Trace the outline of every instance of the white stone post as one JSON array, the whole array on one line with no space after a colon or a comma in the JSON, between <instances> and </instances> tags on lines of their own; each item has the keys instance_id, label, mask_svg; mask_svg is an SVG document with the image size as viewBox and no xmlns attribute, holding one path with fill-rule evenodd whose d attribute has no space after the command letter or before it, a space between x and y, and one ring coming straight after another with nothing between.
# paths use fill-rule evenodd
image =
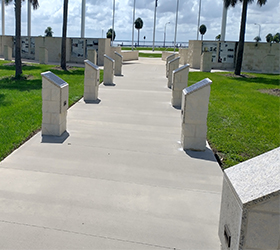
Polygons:
<instances>
[{"instance_id":1,"label":"white stone post","mask_svg":"<svg viewBox=\"0 0 280 250\"><path fill-rule=\"evenodd\" d=\"M42 111L43 115L42 124L42 135L61 136L66 130L67 115L69 92L69 85L63 80L51 72L49 71L42 74Z\"/></svg>"},{"instance_id":2,"label":"white stone post","mask_svg":"<svg viewBox=\"0 0 280 250\"><path fill-rule=\"evenodd\" d=\"M97 53L95 49L88 49L87 52L87 59L93 63L93 64L97 65Z\"/></svg>"},{"instance_id":3,"label":"white stone post","mask_svg":"<svg viewBox=\"0 0 280 250\"><path fill-rule=\"evenodd\" d=\"M182 92L188 85L189 63L173 71L172 90L172 97L171 102L174 107L181 108L182 96Z\"/></svg>"},{"instance_id":4,"label":"white stone post","mask_svg":"<svg viewBox=\"0 0 280 250\"><path fill-rule=\"evenodd\" d=\"M98 93L100 80L100 72L99 67L94 64L90 61L88 60L83 61L85 62L84 90L84 101L86 102L97 101L98 99Z\"/></svg>"},{"instance_id":5,"label":"white stone post","mask_svg":"<svg viewBox=\"0 0 280 250\"><path fill-rule=\"evenodd\" d=\"M39 50L39 63L42 64L48 64L48 50L44 47L40 47Z\"/></svg>"},{"instance_id":6,"label":"white stone post","mask_svg":"<svg viewBox=\"0 0 280 250\"><path fill-rule=\"evenodd\" d=\"M201 56L200 69L200 71L205 72L211 72L212 64L212 53L210 52L203 52Z\"/></svg>"},{"instance_id":7,"label":"white stone post","mask_svg":"<svg viewBox=\"0 0 280 250\"><path fill-rule=\"evenodd\" d=\"M104 57L104 69L103 80L104 84L112 85L113 83L114 75L115 61L111 58L105 54Z\"/></svg>"},{"instance_id":8,"label":"white stone post","mask_svg":"<svg viewBox=\"0 0 280 250\"><path fill-rule=\"evenodd\" d=\"M169 68L169 62L174 59L175 59L176 54L174 54L176 53L172 54L167 57L166 58L166 78L168 78Z\"/></svg>"},{"instance_id":9,"label":"white stone post","mask_svg":"<svg viewBox=\"0 0 280 250\"><path fill-rule=\"evenodd\" d=\"M280 228L280 146L278 148L229 168L224 171L224 176L222 192L219 227L219 235L222 250L235 249L264 249L279 250Z\"/></svg>"},{"instance_id":10,"label":"white stone post","mask_svg":"<svg viewBox=\"0 0 280 250\"><path fill-rule=\"evenodd\" d=\"M115 68L115 73L114 71L115 76L122 76L122 67L123 59L122 55L118 54L120 53L114 52Z\"/></svg>"},{"instance_id":11,"label":"white stone post","mask_svg":"<svg viewBox=\"0 0 280 250\"><path fill-rule=\"evenodd\" d=\"M4 60L8 60L11 61L12 59L12 48L10 46L6 45L4 45L4 54L3 52L4 56Z\"/></svg>"},{"instance_id":12,"label":"white stone post","mask_svg":"<svg viewBox=\"0 0 280 250\"><path fill-rule=\"evenodd\" d=\"M204 151L206 148L207 122L208 108L210 93L210 84L213 82L207 78L193 85L184 89L182 96L182 126L181 141L183 149L186 150Z\"/></svg>"},{"instance_id":13,"label":"white stone post","mask_svg":"<svg viewBox=\"0 0 280 250\"><path fill-rule=\"evenodd\" d=\"M171 88L172 84L173 71L177 69L178 67L179 69L179 65L180 57L176 57L176 58L168 62L169 66L167 67L169 68L168 75L168 79L167 84L168 88Z\"/></svg>"}]
</instances>

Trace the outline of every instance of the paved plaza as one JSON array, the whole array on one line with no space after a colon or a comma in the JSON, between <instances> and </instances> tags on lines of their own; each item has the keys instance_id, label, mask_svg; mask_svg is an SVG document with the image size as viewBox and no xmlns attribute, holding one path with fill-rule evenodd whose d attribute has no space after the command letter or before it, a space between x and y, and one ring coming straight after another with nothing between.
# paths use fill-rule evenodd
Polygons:
<instances>
[{"instance_id":1,"label":"paved plaza","mask_svg":"<svg viewBox=\"0 0 280 250\"><path fill-rule=\"evenodd\" d=\"M136 61L125 62L123 66L123 76L114 77L114 85L99 85L99 101L95 103L85 103L83 98L68 110L67 123L67 132L60 138L41 136L41 131L0 163L0 249L159 249L220 250L220 241L218 237L218 230L223 174L212 152L208 147L205 152L183 151L180 144L181 132L181 111L171 106L171 91L167 86L167 79L165 75L165 62L160 59L142 58Z\"/></svg>"}]
</instances>

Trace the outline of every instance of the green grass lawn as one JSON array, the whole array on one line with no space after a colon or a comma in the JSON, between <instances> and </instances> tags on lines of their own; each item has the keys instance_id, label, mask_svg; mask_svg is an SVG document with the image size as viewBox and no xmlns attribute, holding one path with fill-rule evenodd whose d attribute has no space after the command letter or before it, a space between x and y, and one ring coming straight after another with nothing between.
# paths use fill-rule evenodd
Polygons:
<instances>
[{"instance_id":1,"label":"green grass lawn","mask_svg":"<svg viewBox=\"0 0 280 250\"><path fill-rule=\"evenodd\" d=\"M156 47L155 49L154 47L154 51L174 51L174 48L160 48ZM137 47L133 49L136 50L147 50L151 51L152 49L152 47ZM131 50L131 47L123 47L120 49L125 50ZM177 48L175 48L175 51L177 52L180 50Z\"/></svg>"},{"instance_id":2,"label":"green grass lawn","mask_svg":"<svg viewBox=\"0 0 280 250\"><path fill-rule=\"evenodd\" d=\"M160 53L145 53L139 52L139 57L155 58L161 58L162 56L162 54Z\"/></svg>"},{"instance_id":3,"label":"green grass lawn","mask_svg":"<svg viewBox=\"0 0 280 250\"><path fill-rule=\"evenodd\" d=\"M280 118L279 113L280 101L280 97L260 92L259 89L279 89L280 75L253 74L246 74L251 77L243 78L239 78L228 76L227 73L212 73L190 72L189 77L189 85L208 77L212 80L208 119L208 134L207 136L211 146L217 153L222 160L224 168L231 166L280 146ZM69 104L71 105L82 97L83 93L84 68L73 68L66 72L53 68L56 66L46 65L32 65L23 67L23 73L30 76L26 79L14 81L13 77L15 71L13 66L4 66L7 62L0 60L0 161L5 157L37 130L41 127L42 116L41 81L41 73L50 70L64 80L69 83ZM104 74L101 72L101 81Z\"/></svg>"},{"instance_id":4,"label":"green grass lawn","mask_svg":"<svg viewBox=\"0 0 280 250\"><path fill-rule=\"evenodd\" d=\"M190 72L189 77L189 85L194 83L207 77L212 80L208 119L208 131L207 135L209 143L223 161L223 167L226 168L280 146L280 118L279 113L280 101L280 97L260 92L261 89L279 89L280 78L279 75L253 74L246 74L251 78L239 78L227 76L228 73L212 73Z\"/></svg>"},{"instance_id":5,"label":"green grass lawn","mask_svg":"<svg viewBox=\"0 0 280 250\"><path fill-rule=\"evenodd\" d=\"M27 79L15 80L13 78L15 71L15 66L6 66L4 65L10 62L4 61L0 61L0 142L0 160L6 157L12 150L16 148L31 135L41 127L42 117L42 100L41 96L42 86L42 80L41 73L47 71L51 71L67 82L69 85L69 105L71 105L77 101L83 96L84 80L84 68L73 68L65 72L55 68L55 66L49 65L28 64L23 67L23 74L27 76ZM101 81L103 78L103 72L100 72Z\"/></svg>"}]
</instances>

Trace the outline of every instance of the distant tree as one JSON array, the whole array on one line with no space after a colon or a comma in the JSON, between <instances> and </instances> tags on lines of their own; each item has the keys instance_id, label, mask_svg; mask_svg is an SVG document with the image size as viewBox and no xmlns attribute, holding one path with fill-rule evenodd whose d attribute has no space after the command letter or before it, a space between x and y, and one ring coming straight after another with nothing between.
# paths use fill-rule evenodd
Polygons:
<instances>
[{"instance_id":1,"label":"distant tree","mask_svg":"<svg viewBox=\"0 0 280 250\"><path fill-rule=\"evenodd\" d=\"M199 31L201 35L201 40L203 40L203 35L206 33L207 29L205 25L203 24L199 27Z\"/></svg>"},{"instance_id":2,"label":"distant tree","mask_svg":"<svg viewBox=\"0 0 280 250\"><path fill-rule=\"evenodd\" d=\"M260 42L261 41L261 37L259 36L257 36L253 39L257 42Z\"/></svg>"},{"instance_id":3,"label":"distant tree","mask_svg":"<svg viewBox=\"0 0 280 250\"><path fill-rule=\"evenodd\" d=\"M66 43L67 27L68 9L68 0L64 0L63 15L63 23L62 36L61 53L61 67L63 70L67 70L66 65Z\"/></svg>"},{"instance_id":4,"label":"distant tree","mask_svg":"<svg viewBox=\"0 0 280 250\"><path fill-rule=\"evenodd\" d=\"M219 41L220 41L221 37L221 34L218 35L214 38Z\"/></svg>"},{"instance_id":5,"label":"distant tree","mask_svg":"<svg viewBox=\"0 0 280 250\"><path fill-rule=\"evenodd\" d=\"M237 2L241 2L243 4L242 9L241 21L240 30L239 40L238 44L237 53L237 57L236 61L234 74L236 75L240 75L241 73L241 68L242 64L244 47L245 33L246 21L247 15L247 11L248 3L251 3L255 1L253 0L224 0L224 4L227 9L230 5L234 8L237 3ZM268 1L266 0L256 0L258 5L262 6L263 5Z\"/></svg>"},{"instance_id":6,"label":"distant tree","mask_svg":"<svg viewBox=\"0 0 280 250\"><path fill-rule=\"evenodd\" d=\"M138 47L139 45L139 39L140 33L140 29L142 29L143 25L143 20L139 17L135 20L134 25L135 23L135 27L138 31Z\"/></svg>"},{"instance_id":7,"label":"distant tree","mask_svg":"<svg viewBox=\"0 0 280 250\"><path fill-rule=\"evenodd\" d=\"M270 32L268 35L267 33L266 40L268 43L274 42L273 41L273 36Z\"/></svg>"},{"instance_id":8,"label":"distant tree","mask_svg":"<svg viewBox=\"0 0 280 250\"><path fill-rule=\"evenodd\" d=\"M273 38L273 42L278 43L279 43L280 39L280 34L278 33L276 33Z\"/></svg>"},{"instance_id":9,"label":"distant tree","mask_svg":"<svg viewBox=\"0 0 280 250\"><path fill-rule=\"evenodd\" d=\"M48 37L52 37L53 32L51 27L47 27L47 29L45 31L45 36Z\"/></svg>"},{"instance_id":10,"label":"distant tree","mask_svg":"<svg viewBox=\"0 0 280 250\"><path fill-rule=\"evenodd\" d=\"M107 31L106 36L106 37L111 39L111 41L114 41L116 37L116 35L115 31L111 28Z\"/></svg>"},{"instance_id":11,"label":"distant tree","mask_svg":"<svg viewBox=\"0 0 280 250\"><path fill-rule=\"evenodd\" d=\"M22 74L22 70L21 51L21 2L25 0L1 0L6 2L4 3L7 5L12 2L14 2L15 12L15 20L16 24L15 33L16 33L15 38L15 64L16 68L15 77L18 78ZM39 3L38 0L27 0L32 4L33 8L33 9L37 9L39 7Z\"/></svg>"}]
</instances>

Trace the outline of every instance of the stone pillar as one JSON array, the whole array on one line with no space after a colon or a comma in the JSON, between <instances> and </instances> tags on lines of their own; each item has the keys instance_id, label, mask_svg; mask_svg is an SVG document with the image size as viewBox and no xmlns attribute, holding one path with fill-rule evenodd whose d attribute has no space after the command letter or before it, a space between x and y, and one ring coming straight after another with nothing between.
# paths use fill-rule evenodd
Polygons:
<instances>
[{"instance_id":1,"label":"stone pillar","mask_svg":"<svg viewBox=\"0 0 280 250\"><path fill-rule=\"evenodd\" d=\"M4 45L4 60L6 60L11 61L12 59L12 48L10 46L6 45Z\"/></svg>"},{"instance_id":2,"label":"stone pillar","mask_svg":"<svg viewBox=\"0 0 280 250\"><path fill-rule=\"evenodd\" d=\"M212 56L211 52L203 52L202 56L201 54L200 70L200 71L205 72L211 72L212 64Z\"/></svg>"},{"instance_id":3,"label":"stone pillar","mask_svg":"<svg viewBox=\"0 0 280 250\"><path fill-rule=\"evenodd\" d=\"M98 95L100 74L99 67L94 64L90 61L89 60L85 60L85 67L84 86L84 101L86 102L97 101L98 99Z\"/></svg>"},{"instance_id":4,"label":"stone pillar","mask_svg":"<svg viewBox=\"0 0 280 250\"><path fill-rule=\"evenodd\" d=\"M278 148L246 161L229 168L224 171L224 175L219 226L219 235L222 250L244 249L264 249L279 250L280 228L280 146Z\"/></svg>"},{"instance_id":5,"label":"stone pillar","mask_svg":"<svg viewBox=\"0 0 280 250\"><path fill-rule=\"evenodd\" d=\"M172 84L173 71L178 68L179 68L179 65L180 57L178 57L168 62L169 66L167 67L169 68L168 75L168 79L167 84L168 88L171 88Z\"/></svg>"},{"instance_id":6,"label":"stone pillar","mask_svg":"<svg viewBox=\"0 0 280 250\"><path fill-rule=\"evenodd\" d=\"M268 54L267 56L263 58L262 74L263 73L273 73L274 69L275 61L275 55L271 54Z\"/></svg>"},{"instance_id":7,"label":"stone pillar","mask_svg":"<svg viewBox=\"0 0 280 250\"><path fill-rule=\"evenodd\" d=\"M114 75L115 61L111 58L105 54L104 57L104 69L103 80L104 84L107 84L112 85L113 83Z\"/></svg>"},{"instance_id":8,"label":"stone pillar","mask_svg":"<svg viewBox=\"0 0 280 250\"><path fill-rule=\"evenodd\" d=\"M87 52L87 59L92 62L92 63L96 65L97 63L97 51L94 49L88 49Z\"/></svg>"},{"instance_id":9,"label":"stone pillar","mask_svg":"<svg viewBox=\"0 0 280 250\"><path fill-rule=\"evenodd\" d=\"M123 59L122 55L118 54L120 53L114 52L115 68L115 76L122 76L122 65Z\"/></svg>"},{"instance_id":10,"label":"stone pillar","mask_svg":"<svg viewBox=\"0 0 280 250\"><path fill-rule=\"evenodd\" d=\"M48 64L48 50L44 47L40 47L39 52L39 63L42 64Z\"/></svg>"},{"instance_id":11,"label":"stone pillar","mask_svg":"<svg viewBox=\"0 0 280 250\"><path fill-rule=\"evenodd\" d=\"M206 148L207 123L208 107L210 93L210 84L213 82L207 78L193 85L184 89L182 96L182 125L181 142L184 150L204 151Z\"/></svg>"},{"instance_id":12,"label":"stone pillar","mask_svg":"<svg viewBox=\"0 0 280 250\"><path fill-rule=\"evenodd\" d=\"M68 105L69 91L69 85L63 80L51 72L49 71L42 74L42 111L43 115L42 124L42 135L61 136L66 130L66 122Z\"/></svg>"},{"instance_id":13,"label":"stone pillar","mask_svg":"<svg viewBox=\"0 0 280 250\"><path fill-rule=\"evenodd\" d=\"M175 59L176 54L175 53L170 55L166 58L166 78L168 78L169 68L169 62L174 59Z\"/></svg>"},{"instance_id":14,"label":"stone pillar","mask_svg":"<svg viewBox=\"0 0 280 250\"><path fill-rule=\"evenodd\" d=\"M171 102L174 107L181 108L182 96L182 90L186 88L188 84L189 65L190 64L187 64L173 71L172 90L172 97Z\"/></svg>"}]
</instances>

